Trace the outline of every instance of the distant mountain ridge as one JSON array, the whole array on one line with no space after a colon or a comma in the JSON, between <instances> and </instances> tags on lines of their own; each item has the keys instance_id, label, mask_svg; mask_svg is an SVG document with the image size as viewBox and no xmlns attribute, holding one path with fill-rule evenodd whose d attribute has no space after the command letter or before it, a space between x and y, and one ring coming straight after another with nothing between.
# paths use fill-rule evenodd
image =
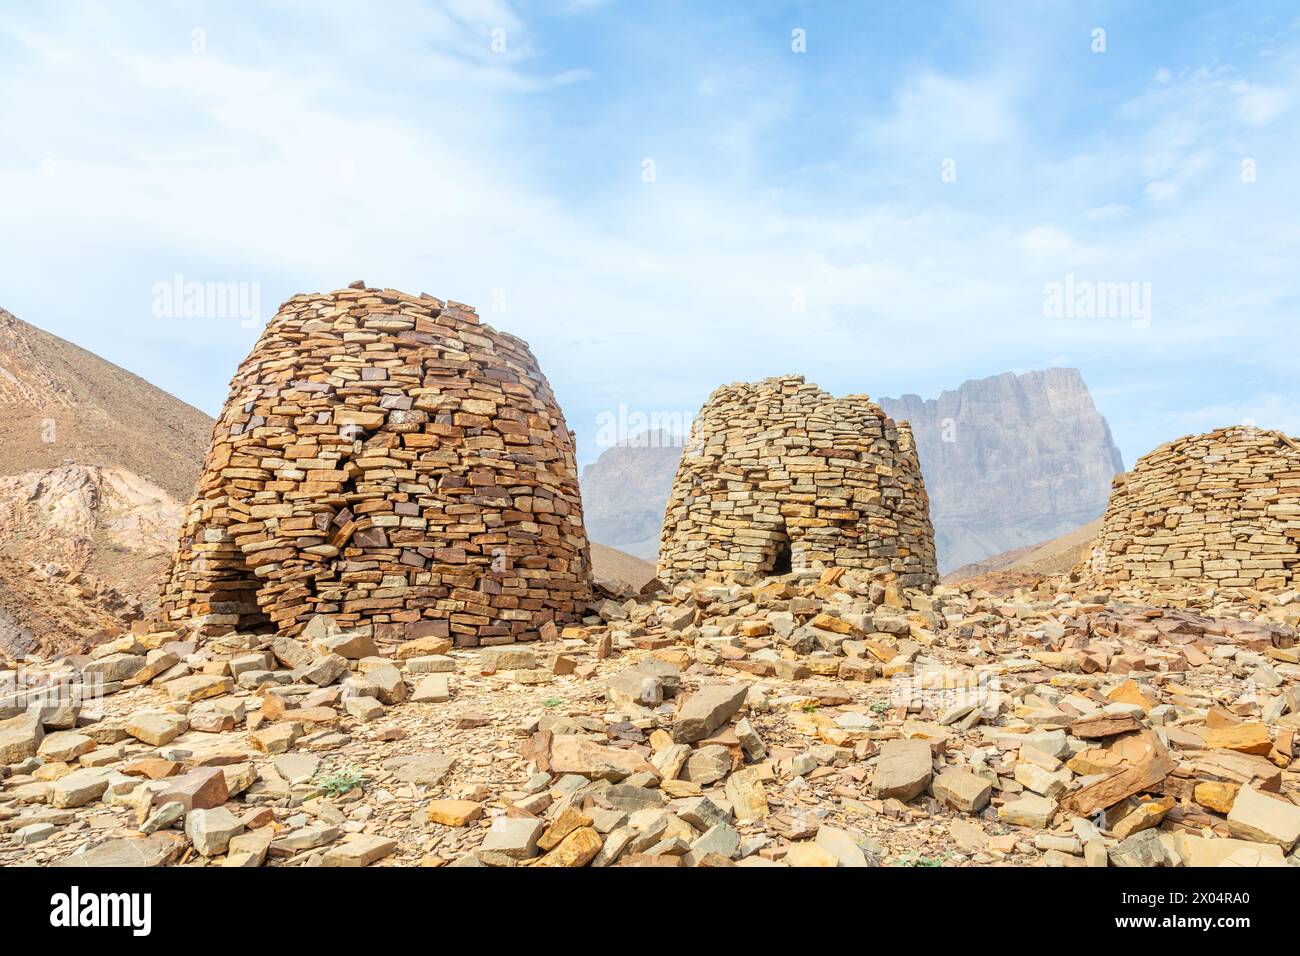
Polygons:
<instances>
[{"instance_id":1,"label":"distant mountain ridge","mask_svg":"<svg viewBox=\"0 0 1300 956\"><path fill-rule=\"evenodd\" d=\"M941 572L946 572L989 556L1056 538L1088 523L1104 513L1114 475L1124 470L1122 458L1104 418L1099 413L1078 369L1051 368L1019 374L1009 373L971 381L928 401L916 395L877 399L889 416L912 424L931 505Z\"/></svg>"}]
</instances>

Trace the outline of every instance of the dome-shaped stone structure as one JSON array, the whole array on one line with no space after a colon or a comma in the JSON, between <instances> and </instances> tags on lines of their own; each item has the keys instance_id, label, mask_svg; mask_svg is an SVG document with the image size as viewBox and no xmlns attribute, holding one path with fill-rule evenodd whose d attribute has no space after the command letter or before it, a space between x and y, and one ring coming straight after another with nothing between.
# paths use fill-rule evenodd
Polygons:
<instances>
[{"instance_id":1,"label":"dome-shaped stone structure","mask_svg":"<svg viewBox=\"0 0 1300 956\"><path fill-rule=\"evenodd\" d=\"M1282 433L1245 426L1237 426L1171 441L1140 458L1130 472L1117 476L1091 559L1084 567L1084 578L1097 585L1131 584L1142 586L1200 583L1232 588L1283 589L1300 584L1300 443Z\"/></svg>"},{"instance_id":2,"label":"dome-shaped stone structure","mask_svg":"<svg viewBox=\"0 0 1300 956\"><path fill-rule=\"evenodd\" d=\"M235 375L181 531L178 553L159 608L165 622L209 637L240 629L296 635L315 614L331 615L341 626L371 626L377 640L445 635L466 646L532 639L545 627L578 620L589 593L589 552L582 517L573 440L559 407L526 342L482 324L470 306L358 285L335 293L298 295L283 304Z\"/></svg>"},{"instance_id":3,"label":"dome-shaped stone structure","mask_svg":"<svg viewBox=\"0 0 1300 956\"><path fill-rule=\"evenodd\" d=\"M740 571L774 575L812 563L893 572L903 586L929 588L937 581L937 569L929 506L911 432L905 423L897 424L863 394L835 398L797 375L718 387L701 411L684 450L667 507L659 556L659 576L668 582L689 575L723 575Z\"/></svg>"}]
</instances>

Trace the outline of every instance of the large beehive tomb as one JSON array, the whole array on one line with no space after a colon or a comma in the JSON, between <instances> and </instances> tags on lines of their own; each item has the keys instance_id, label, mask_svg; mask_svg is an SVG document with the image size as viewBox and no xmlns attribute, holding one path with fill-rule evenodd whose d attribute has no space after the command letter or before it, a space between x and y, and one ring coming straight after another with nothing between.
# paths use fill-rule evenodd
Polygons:
<instances>
[{"instance_id":1,"label":"large beehive tomb","mask_svg":"<svg viewBox=\"0 0 1300 956\"><path fill-rule=\"evenodd\" d=\"M1112 493L1086 576L1097 584L1162 585L1187 581L1229 587L1281 589L1300 585L1300 444L1277 431L1240 426L1187 437L1165 444L1139 459L1132 471L1114 478Z\"/></svg>"},{"instance_id":2,"label":"large beehive tomb","mask_svg":"<svg viewBox=\"0 0 1300 956\"><path fill-rule=\"evenodd\" d=\"M177 556L159 608L167 623L210 636L245 629L296 635L315 614L332 615L342 626L372 626L376 639L444 636L466 646L532 639L551 621L558 625L578 620L589 593L589 557L581 510L573 437L527 343L482 324L470 306L357 286L336 292L295 296L282 306L236 373L182 529Z\"/></svg>"},{"instance_id":3,"label":"large beehive tomb","mask_svg":"<svg viewBox=\"0 0 1300 956\"><path fill-rule=\"evenodd\" d=\"M659 575L669 582L687 575L720 576L741 571L772 575L815 564L889 571L905 586L930 588L938 577L927 497L910 428L895 422L864 395L835 398L797 375L721 387L714 392L696 420L676 474L666 512L659 557Z\"/></svg>"}]
</instances>

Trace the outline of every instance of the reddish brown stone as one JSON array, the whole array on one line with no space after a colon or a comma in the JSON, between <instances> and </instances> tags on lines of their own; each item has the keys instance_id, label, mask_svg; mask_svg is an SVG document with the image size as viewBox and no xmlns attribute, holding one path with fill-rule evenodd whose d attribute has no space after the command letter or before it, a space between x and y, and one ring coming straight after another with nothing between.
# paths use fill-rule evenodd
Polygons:
<instances>
[{"instance_id":1,"label":"reddish brown stone","mask_svg":"<svg viewBox=\"0 0 1300 956\"><path fill-rule=\"evenodd\" d=\"M173 780L171 787L155 797L154 805L159 806L171 802L180 802L187 811L197 809L211 809L225 803L229 797L226 779L223 771L218 767L204 767L192 771Z\"/></svg>"}]
</instances>

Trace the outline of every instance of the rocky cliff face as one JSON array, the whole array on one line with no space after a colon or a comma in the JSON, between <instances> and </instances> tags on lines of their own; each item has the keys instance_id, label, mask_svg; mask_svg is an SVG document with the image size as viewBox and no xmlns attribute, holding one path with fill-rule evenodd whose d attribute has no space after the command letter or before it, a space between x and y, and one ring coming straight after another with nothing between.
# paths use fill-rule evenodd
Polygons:
<instances>
[{"instance_id":1,"label":"rocky cliff face","mask_svg":"<svg viewBox=\"0 0 1300 956\"><path fill-rule=\"evenodd\" d=\"M181 518L181 504L148 480L122 469L66 464L54 469L40 469L0 478L0 656L17 657L34 650L68 651L94 632L118 627L157 602L159 582L169 564Z\"/></svg>"},{"instance_id":2,"label":"rocky cliff face","mask_svg":"<svg viewBox=\"0 0 1300 956\"><path fill-rule=\"evenodd\" d=\"M911 422L931 503L940 568L944 572L988 556L1060 536L1098 517L1105 509L1112 477L1123 469L1120 453L1078 370L1057 368L1018 374L1009 373L967 382L955 391L945 391L936 399L924 400L913 394L878 402L893 418Z\"/></svg>"},{"instance_id":3,"label":"rocky cliff face","mask_svg":"<svg viewBox=\"0 0 1300 956\"><path fill-rule=\"evenodd\" d=\"M666 505L681 453L680 441L663 430L643 433L603 452L598 459L583 470L581 480L585 524L591 539L651 562L656 558Z\"/></svg>"}]
</instances>

